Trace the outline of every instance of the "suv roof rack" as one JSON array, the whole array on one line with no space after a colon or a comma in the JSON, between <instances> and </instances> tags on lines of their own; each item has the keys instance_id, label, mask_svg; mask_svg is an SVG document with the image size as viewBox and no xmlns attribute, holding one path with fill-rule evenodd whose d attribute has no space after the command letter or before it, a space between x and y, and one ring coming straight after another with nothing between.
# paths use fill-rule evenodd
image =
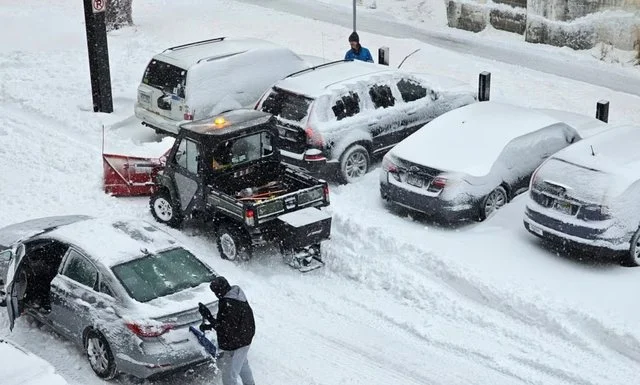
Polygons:
<instances>
[{"instance_id":1,"label":"suv roof rack","mask_svg":"<svg viewBox=\"0 0 640 385\"><path fill-rule=\"evenodd\" d=\"M218 42L222 41L226 38L224 37L217 37L219 38L215 38L194 42L180 45L168 48L163 51L163 52L170 51L178 49L186 48L192 46L200 45L212 42Z\"/></svg>"},{"instance_id":2,"label":"suv roof rack","mask_svg":"<svg viewBox=\"0 0 640 385\"><path fill-rule=\"evenodd\" d=\"M325 63L315 66L299 71L290 74L285 77L285 79L294 76L311 71L324 67L341 63L352 61L353 60L346 60L342 59L344 60L339 60Z\"/></svg>"}]
</instances>

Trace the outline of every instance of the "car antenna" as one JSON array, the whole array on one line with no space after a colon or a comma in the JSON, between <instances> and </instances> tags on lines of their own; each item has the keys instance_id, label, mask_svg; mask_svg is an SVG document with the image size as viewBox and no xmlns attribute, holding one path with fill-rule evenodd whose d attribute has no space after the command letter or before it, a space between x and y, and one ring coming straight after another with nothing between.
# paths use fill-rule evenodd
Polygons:
<instances>
[{"instance_id":1,"label":"car antenna","mask_svg":"<svg viewBox=\"0 0 640 385\"><path fill-rule=\"evenodd\" d=\"M421 50L419 49L418 49L414 51L405 57L397 68L398 68L399 70L402 65L406 60L407 59L411 56Z\"/></svg>"},{"instance_id":2,"label":"car antenna","mask_svg":"<svg viewBox=\"0 0 640 385\"><path fill-rule=\"evenodd\" d=\"M595 151L594 153L593 145L590 145L591 150L592 154L592 156L595 156Z\"/></svg>"}]
</instances>

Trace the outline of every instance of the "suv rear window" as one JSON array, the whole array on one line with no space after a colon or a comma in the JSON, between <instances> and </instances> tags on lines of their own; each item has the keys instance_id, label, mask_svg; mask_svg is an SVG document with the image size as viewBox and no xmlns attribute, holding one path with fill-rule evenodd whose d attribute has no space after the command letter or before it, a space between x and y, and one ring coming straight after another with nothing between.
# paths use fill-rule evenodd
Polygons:
<instances>
[{"instance_id":1,"label":"suv rear window","mask_svg":"<svg viewBox=\"0 0 640 385\"><path fill-rule=\"evenodd\" d=\"M171 92L180 85L184 86L186 77L187 71L179 67L157 60L152 60L147 67L143 76L143 83L156 88L161 89L167 92ZM184 94L178 96L184 97ZM182 88L182 93L184 92Z\"/></svg>"},{"instance_id":2,"label":"suv rear window","mask_svg":"<svg viewBox=\"0 0 640 385\"><path fill-rule=\"evenodd\" d=\"M262 111L270 113L283 119L295 121L302 121L307 115L313 99L297 94L285 91L281 89L274 88L262 104Z\"/></svg>"}]
</instances>

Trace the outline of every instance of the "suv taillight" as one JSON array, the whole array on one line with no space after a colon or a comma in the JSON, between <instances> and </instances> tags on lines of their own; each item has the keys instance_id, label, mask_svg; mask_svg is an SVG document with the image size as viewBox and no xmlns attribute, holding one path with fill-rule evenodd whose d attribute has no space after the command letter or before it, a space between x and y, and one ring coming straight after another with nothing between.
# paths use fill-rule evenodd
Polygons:
<instances>
[{"instance_id":1,"label":"suv taillight","mask_svg":"<svg viewBox=\"0 0 640 385\"><path fill-rule=\"evenodd\" d=\"M183 119L186 120L193 120L194 118L194 111L193 113L189 111L189 107L187 106L185 106L184 109Z\"/></svg>"},{"instance_id":2,"label":"suv taillight","mask_svg":"<svg viewBox=\"0 0 640 385\"><path fill-rule=\"evenodd\" d=\"M307 139L307 144L317 148L323 148L324 146L324 142L320 134L312 129L311 127L306 127L305 132Z\"/></svg>"},{"instance_id":3,"label":"suv taillight","mask_svg":"<svg viewBox=\"0 0 640 385\"><path fill-rule=\"evenodd\" d=\"M330 202L330 196L329 187L327 182L324 182L323 187L323 193L325 202L328 203Z\"/></svg>"}]
</instances>

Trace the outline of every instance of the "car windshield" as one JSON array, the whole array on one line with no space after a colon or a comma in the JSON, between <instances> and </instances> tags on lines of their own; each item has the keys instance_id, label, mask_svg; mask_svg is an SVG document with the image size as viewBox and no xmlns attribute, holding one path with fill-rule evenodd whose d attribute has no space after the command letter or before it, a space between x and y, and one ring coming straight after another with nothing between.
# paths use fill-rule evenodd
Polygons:
<instances>
[{"instance_id":1,"label":"car windshield","mask_svg":"<svg viewBox=\"0 0 640 385\"><path fill-rule=\"evenodd\" d=\"M152 60L147 67L144 74L142 82L148 85L171 93L176 88L180 85L184 86L186 77L187 71L179 67L157 60Z\"/></svg>"},{"instance_id":2,"label":"car windshield","mask_svg":"<svg viewBox=\"0 0 640 385\"><path fill-rule=\"evenodd\" d=\"M284 119L295 121L302 121L307 116L309 108L314 99L303 96L276 88L274 88L266 99L262 105L262 110Z\"/></svg>"},{"instance_id":3,"label":"car windshield","mask_svg":"<svg viewBox=\"0 0 640 385\"><path fill-rule=\"evenodd\" d=\"M131 297L138 302L146 302L161 297L173 294L186 289L198 286L203 283L211 281L216 275L211 270L188 251L182 248L175 248L154 254L150 254L134 260L114 266L112 270L117 278Z\"/></svg>"}]
</instances>

